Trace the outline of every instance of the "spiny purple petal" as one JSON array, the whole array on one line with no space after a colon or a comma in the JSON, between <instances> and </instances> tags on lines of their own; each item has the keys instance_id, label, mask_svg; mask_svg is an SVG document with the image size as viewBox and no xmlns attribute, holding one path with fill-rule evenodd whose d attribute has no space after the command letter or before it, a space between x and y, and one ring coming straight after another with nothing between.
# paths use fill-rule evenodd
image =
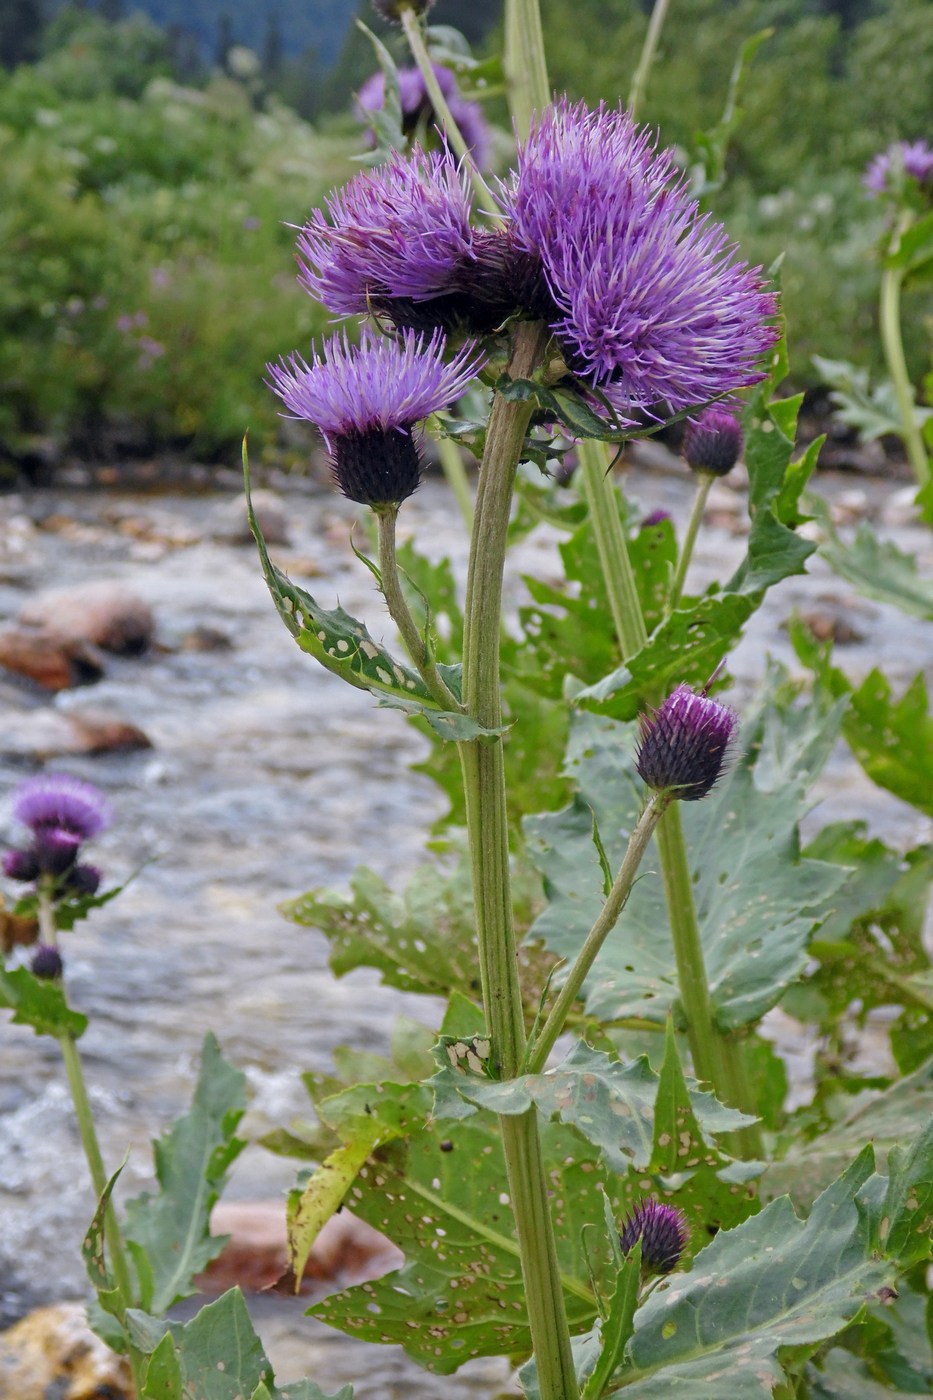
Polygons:
<instances>
[{"instance_id":1,"label":"spiny purple petal","mask_svg":"<svg viewBox=\"0 0 933 1400\"><path fill-rule=\"evenodd\" d=\"M443 359L447 340L438 329L429 340L414 332L404 332L399 341L378 337L365 330L358 346L351 345L345 334L330 341L325 351L312 357L310 366L297 353L268 366L269 384L295 416L315 423L329 442L342 434L409 427L461 397L485 360L474 344L466 342L447 364Z\"/></svg>"},{"instance_id":2,"label":"spiny purple petal","mask_svg":"<svg viewBox=\"0 0 933 1400\"><path fill-rule=\"evenodd\" d=\"M15 818L35 832L42 828L59 828L85 840L103 831L110 824L111 816L109 805L100 790L93 785L70 776L49 774L26 780L17 789L14 795L13 812Z\"/></svg>"},{"instance_id":3,"label":"spiny purple petal","mask_svg":"<svg viewBox=\"0 0 933 1400\"><path fill-rule=\"evenodd\" d=\"M502 192L518 244L540 260L558 312L551 326L565 345L571 369L600 388L624 417L636 410L678 411L734 391L763 377L757 362L778 336L767 321L776 311L775 298L763 289L759 273L739 260L722 227L701 212L677 172L671 153L656 150L651 133L637 128L625 112L573 106L563 101L542 116L519 154L517 173Z\"/></svg>"},{"instance_id":4,"label":"spiny purple petal","mask_svg":"<svg viewBox=\"0 0 933 1400\"><path fill-rule=\"evenodd\" d=\"M360 174L327 201L327 214L316 209L298 239L299 279L308 291L337 315L367 314L385 299L410 298L417 302L441 296L455 289L463 263L472 259L473 231L470 226L470 198L467 177L447 153L426 153L417 148L409 159L395 153L384 166Z\"/></svg>"}]
</instances>

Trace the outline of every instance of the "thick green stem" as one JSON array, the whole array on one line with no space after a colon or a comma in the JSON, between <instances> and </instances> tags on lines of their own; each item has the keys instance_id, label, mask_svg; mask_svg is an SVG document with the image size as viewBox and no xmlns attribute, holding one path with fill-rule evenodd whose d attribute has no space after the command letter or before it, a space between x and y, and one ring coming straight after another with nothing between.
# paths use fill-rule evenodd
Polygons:
<instances>
[{"instance_id":1,"label":"thick green stem","mask_svg":"<svg viewBox=\"0 0 933 1400\"><path fill-rule=\"evenodd\" d=\"M378 525L381 586L388 610L399 631L406 649L432 695L443 710L457 711L461 706L442 678L431 655L426 641L419 630L405 600L398 572L395 535L397 507L386 507L377 513Z\"/></svg>"},{"instance_id":2,"label":"thick green stem","mask_svg":"<svg viewBox=\"0 0 933 1400\"><path fill-rule=\"evenodd\" d=\"M448 144L463 163L484 213L498 223L502 223L502 217L492 193L482 176L451 112L438 82L426 45L419 16L411 6L401 8L401 21L412 55L424 81L434 111Z\"/></svg>"},{"instance_id":3,"label":"thick green stem","mask_svg":"<svg viewBox=\"0 0 933 1400\"><path fill-rule=\"evenodd\" d=\"M651 837L669 799L666 795L654 794L631 834L626 852L605 904L588 935L562 987L558 997L531 1049L526 1062L526 1073L538 1073L543 1070L550 1052L565 1024L567 1017L606 938L614 927L628 898L640 864Z\"/></svg>"},{"instance_id":4,"label":"thick green stem","mask_svg":"<svg viewBox=\"0 0 933 1400\"><path fill-rule=\"evenodd\" d=\"M893 383L902 425L902 437L918 485L922 487L929 483L931 475L930 462L916 418L914 393L904 355L900 313L900 298L903 275L899 268L884 268L881 281L879 314L881 339L888 370ZM893 241L898 242L899 233Z\"/></svg>"},{"instance_id":5,"label":"thick green stem","mask_svg":"<svg viewBox=\"0 0 933 1400\"><path fill-rule=\"evenodd\" d=\"M673 612L677 607L681 599L689 566L711 486L715 478L713 474L703 472L700 476L689 521L684 538L668 605L668 611Z\"/></svg>"},{"instance_id":6,"label":"thick green stem","mask_svg":"<svg viewBox=\"0 0 933 1400\"><path fill-rule=\"evenodd\" d=\"M439 437L438 442L438 449L443 471L448 484L452 491L460 509L468 533L472 532L474 511L472 493L460 450L449 437Z\"/></svg>"},{"instance_id":7,"label":"thick green stem","mask_svg":"<svg viewBox=\"0 0 933 1400\"><path fill-rule=\"evenodd\" d=\"M503 744L497 741L461 744L483 995L495 1071L505 1080L518 1074L524 1058L525 1032L512 914ZM496 395L489 422L477 497L466 597L463 661L463 695L467 712L486 729L501 724L499 657L502 586L510 505L517 464L531 412L530 404L512 403ZM520 1116L499 1118L515 1221L541 1400L576 1400L578 1394L541 1151L536 1109ZM517 328L510 371L516 379L530 376L540 359L547 336L543 326L526 324Z\"/></svg>"},{"instance_id":8,"label":"thick green stem","mask_svg":"<svg viewBox=\"0 0 933 1400\"><path fill-rule=\"evenodd\" d=\"M624 659L629 658L644 646L647 635L628 549L606 453L602 445L593 439L584 439L579 448L580 467L584 498L587 504L600 562L607 588L614 626Z\"/></svg>"},{"instance_id":9,"label":"thick green stem","mask_svg":"<svg viewBox=\"0 0 933 1400\"><path fill-rule=\"evenodd\" d=\"M647 88L647 82L655 56L661 32L669 6L669 0L655 0L648 29L639 62L631 84L628 100L628 109L633 119L636 118Z\"/></svg>"},{"instance_id":10,"label":"thick green stem","mask_svg":"<svg viewBox=\"0 0 933 1400\"><path fill-rule=\"evenodd\" d=\"M551 94L547 71L543 35L538 0L506 0L505 15L505 50L504 61L509 91L509 106L519 140L527 139L535 112L543 112L549 103Z\"/></svg>"},{"instance_id":11,"label":"thick green stem","mask_svg":"<svg viewBox=\"0 0 933 1400\"><path fill-rule=\"evenodd\" d=\"M712 1017L692 885L677 801L672 803L658 825L657 839L677 965L681 1002L688 1025L688 1036L697 1076L708 1079L719 1099L749 1114L755 1111L738 1042L720 1031ZM623 659L628 659L645 645L647 634L617 504L614 485L607 471L606 455L602 445L589 440L580 447L583 486ZM751 1156L761 1155L760 1137L753 1127L735 1138Z\"/></svg>"}]
</instances>

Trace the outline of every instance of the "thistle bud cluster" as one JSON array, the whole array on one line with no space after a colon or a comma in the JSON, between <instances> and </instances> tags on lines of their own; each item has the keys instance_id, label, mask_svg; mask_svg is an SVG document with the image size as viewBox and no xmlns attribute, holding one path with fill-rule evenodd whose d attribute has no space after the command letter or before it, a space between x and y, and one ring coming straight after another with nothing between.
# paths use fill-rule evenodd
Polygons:
<instances>
[{"instance_id":1,"label":"thistle bud cluster","mask_svg":"<svg viewBox=\"0 0 933 1400\"><path fill-rule=\"evenodd\" d=\"M42 883L58 897L95 894L102 874L95 866L79 861L82 843L102 832L109 825L110 815L108 806L99 790L91 784L66 775L44 775L21 783L14 797L13 816L29 833L29 838L22 846L5 851L1 867L8 878L23 883Z\"/></svg>"}]
</instances>

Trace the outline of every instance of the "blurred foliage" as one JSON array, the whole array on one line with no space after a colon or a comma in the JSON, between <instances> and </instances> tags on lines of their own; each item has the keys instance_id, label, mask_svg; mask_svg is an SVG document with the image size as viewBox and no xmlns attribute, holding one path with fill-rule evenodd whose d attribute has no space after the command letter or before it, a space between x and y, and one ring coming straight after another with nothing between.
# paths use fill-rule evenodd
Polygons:
<instances>
[{"instance_id":1,"label":"blurred foliage","mask_svg":"<svg viewBox=\"0 0 933 1400\"><path fill-rule=\"evenodd\" d=\"M66 15L58 21L64 43L36 64L0 74L0 454L22 461L39 446L47 453L72 446L98 458L117 448L147 451L173 445L205 456L228 449L251 426L257 445L277 431L276 401L262 387L265 362L307 343L325 315L298 287L292 272L292 221L350 172L342 147L323 138L273 98L257 112L255 86L216 74L203 90L182 87L164 76L167 60L159 31L138 16L111 26L89 14L83 28Z\"/></svg>"}]
</instances>

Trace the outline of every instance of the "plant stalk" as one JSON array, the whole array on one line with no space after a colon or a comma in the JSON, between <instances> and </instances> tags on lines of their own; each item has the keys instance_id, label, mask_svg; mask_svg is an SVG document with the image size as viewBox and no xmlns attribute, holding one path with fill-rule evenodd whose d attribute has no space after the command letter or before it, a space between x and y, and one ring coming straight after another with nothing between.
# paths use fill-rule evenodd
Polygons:
<instances>
[{"instance_id":1,"label":"plant stalk","mask_svg":"<svg viewBox=\"0 0 933 1400\"><path fill-rule=\"evenodd\" d=\"M682 545L677 569L668 604L668 613L675 611L681 600L688 570L692 557L698 531L702 520L710 490L715 477L713 473L703 472L699 474L699 480L689 521Z\"/></svg>"},{"instance_id":2,"label":"plant stalk","mask_svg":"<svg viewBox=\"0 0 933 1400\"><path fill-rule=\"evenodd\" d=\"M411 5L401 7L400 15L402 24L412 55L424 81L433 108L448 143L466 170L481 207L481 212L501 225L502 218L493 195L480 172L453 116L437 80L426 45L420 19Z\"/></svg>"},{"instance_id":3,"label":"plant stalk","mask_svg":"<svg viewBox=\"0 0 933 1400\"><path fill-rule=\"evenodd\" d=\"M516 1076L524 1060L525 1030L512 913L503 743L498 739L492 742L475 741L461 745L477 932L485 1010L495 1072L504 1079ZM531 413L529 404L511 403L497 395L493 404L478 488L466 595L463 664L463 693L466 710L485 729L501 725L499 659L502 586L510 505L516 469ZM541 1400L577 1400L578 1393L542 1159L536 1108L520 1116L503 1116L499 1119L518 1240ZM526 378L539 362L548 335L542 325L525 323L516 329L510 374Z\"/></svg>"},{"instance_id":4,"label":"plant stalk","mask_svg":"<svg viewBox=\"0 0 933 1400\"><path fill-rule=\"evenodd\" d=\"M79 1132L96 1199L100 1201L106 1189L108 1178L97 1135L80 1056L75 1038L69 1031L58 1037ZM104 1219L105 1236L115 1283L119 1292L122 1311L134 1306L135 1298L130 1269L112 1200L107 1206ZM40 889L38 914L41 940L49 946L57 946L57 930L50 891ZM128 1355L137 1394L141 1394L146 1368L144 1356L128 1342Z\"/></svg>"},{"instance_id":5,"label":"plant stalk","mask_svg":"<svg viewBox=\"0 0 933 1400\"><path fill-rule=\"evenodd\" d=\"M508 86L510 111L519 141L527 139L535 112L543 112L550 102L551 92L547 71L543 35L538 0L506 0L505 13L505 47L504 62Z\"/></svg>"},{"instance_id":6,"label":"plant stalk","mask_svg":"<svg viewBox=\"0 0 933 1400\"><path fill-rule=\"evenodd\" d=\"M640 864L655 828L670 798L668 794L654 793L631 834L625 855L603 908L588 935L539 1034L530 1049L526 1064L526 1073L539 1073L544 1069L549 1053L564 1027L567 1017L604 942L614 927L629 896Z\"/></svg>"},{"instance_id":7,"label":"plant stalk","mask_svg":"<svg viewBox=\"0 0 933 1400\"><path fill-rule=\"evenodd\" d=\"M885 360L893 383L902 425L902 437L918 486L925 487L931 479L930 462L915 413L915 398L904 354L900 310L900 302L903 274L900 269L888 267L882 271L879 311L880 331ZM894 236L893 243L895 247L903 230L902 225Z\"/></svg>"},{"instance_id":8,"label":"plant stalk","mask_svg":"<svg viewBox=\"0 0 933 1400\"><path fill-rule=\"evenodd\" d=\"M396 525L398 508L393 506L377 511L381 586L388 610L399 631L406 649L426 685L442 710L456 712L461 708L460 703L444 682L430 653L428 643L419 630L406 602L399 577L396 550Z\"/></svg>"},{"instance_id":9,"label":"plant stalk","mask_svg":"<svg viewBox=\"0 0 933 1400\"><path fill-rule=\"evenodd\" d=\"M648 79L655 57L660 36L666 17L669 6L669 0L655 0L655 2L638 65L631 84L628 99L628 109L632 118L636 118L647 88Z\"/></svg>"},{"instance_id":10,"label":"plant stalk","mask_svg":"<svg viewBox=\"0 0 933 1400\"><path fill-rule=\"evenodd\" d=\"M628 659L645 645L647 635L628 549L606 453L601 444L591 438L580 443L579 454L583 492L588 508L600 562L607 588L613 621L623 658Z\"/></svg>"}]
</instances>

